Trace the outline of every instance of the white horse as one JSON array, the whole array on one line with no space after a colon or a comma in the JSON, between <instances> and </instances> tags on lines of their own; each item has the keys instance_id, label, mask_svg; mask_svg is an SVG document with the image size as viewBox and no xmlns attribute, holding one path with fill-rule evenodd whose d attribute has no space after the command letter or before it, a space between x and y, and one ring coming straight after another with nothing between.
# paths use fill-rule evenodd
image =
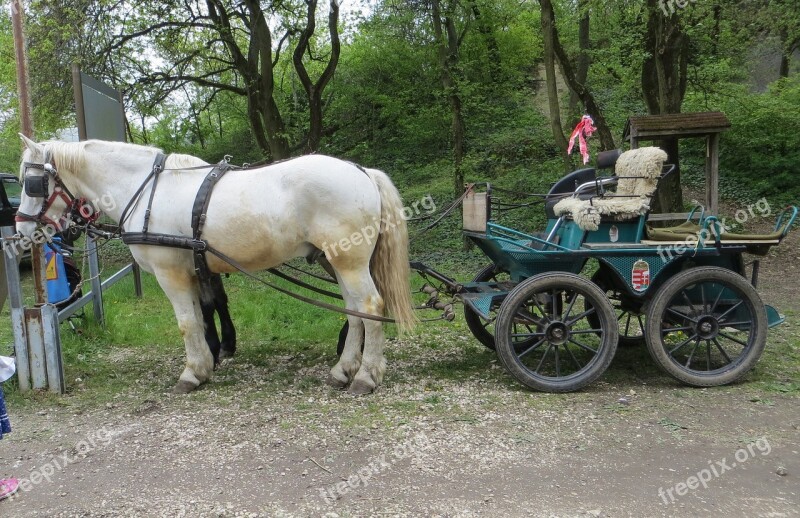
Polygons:
<instances>
[{"instance_id":1,"label":"white horse","mask_svg":"<svg viewBox=\"0 0 800 518\"><path fill-rule=\"evenodd\" d=\"M296 256L317 257L333 269L348 309L377 316L390 312L404 331L415 324L409 285L408 239L400 195L386 174L323 155L310 155L255 169L229 171L217 184L211 196L201 239L251 272L274 267ZM22 195L17 224L18 232L30 238L43 221L57 221L70 209L66 195L52 194L62 186L75 198L83 198L117 222L132 198L150 174L159 149L130 144L92 140L79 143L48 142L36 143L22 136L26 146L21 167L21 178L51 175L45 198ZM186 347L187 363L173 391L186 394L211 378L214 361L205 340L198 281L191 250L149 245L130 245L131 252L142 268L153 274L173 306ZM168 157L154 193L148 232L192 238L191 215L196 193L211 166L202 171L186 170L206 163L192 156L173 154ZM368 394L381 383L385 370L383 326L379 321L348 315L349 329L341 359L331 370L327 383L355 394ZM153 182L146 184L139 200L123 223L126 232L141 232ZM206 255L211 272L230 272L236 269L213 254ZM54 167L43 167L46 160Z\"/></svg>"}]
</instances>

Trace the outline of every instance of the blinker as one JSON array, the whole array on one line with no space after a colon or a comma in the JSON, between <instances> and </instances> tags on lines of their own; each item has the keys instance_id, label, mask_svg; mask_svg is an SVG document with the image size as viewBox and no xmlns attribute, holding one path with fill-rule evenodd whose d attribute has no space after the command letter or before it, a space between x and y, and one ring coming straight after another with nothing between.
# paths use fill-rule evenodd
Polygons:
<instances>
[{"instance_id":1,"label":"blinker","mask_svg":"<svg viewBox=\"0 0 800 518\"><path fill-rule=\"evenodd\" d=\"M24 179L24 188L27 196L35 198L46 198L49 193L49 176L45 175L40 176L26 176Z\"/></svg>"}]
</instances>

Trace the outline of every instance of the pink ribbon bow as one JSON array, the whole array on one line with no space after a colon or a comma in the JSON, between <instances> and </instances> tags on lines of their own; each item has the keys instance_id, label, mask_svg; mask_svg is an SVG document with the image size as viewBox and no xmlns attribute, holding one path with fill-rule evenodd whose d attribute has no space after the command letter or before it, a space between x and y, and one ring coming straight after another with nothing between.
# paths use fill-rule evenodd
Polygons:
<instances>
[{"instance_id":1,"label":"pink ribbon bow","mask_svg":"<svg viewBox=\"0 0 800 518\"><path fill-rule=\"evenodd\" d=\"M571 155L576 138L578 138L580 151L583 158L583 163L586 164L589 160L589 153L586 138L590 138L597 128L594 125L593 119L588 115L584 115L573 131L570 140L567 152Z\"/></svg>"}]
</instances>

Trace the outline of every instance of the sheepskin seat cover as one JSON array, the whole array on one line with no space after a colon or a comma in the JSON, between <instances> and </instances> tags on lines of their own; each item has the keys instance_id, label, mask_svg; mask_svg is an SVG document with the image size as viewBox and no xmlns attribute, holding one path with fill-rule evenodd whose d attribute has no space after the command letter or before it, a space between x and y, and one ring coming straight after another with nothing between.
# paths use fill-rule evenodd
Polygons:
<instances>
[{"instance_id":1,"label":"sheepskin seat cover","mask_svg":"<svg viewBox=\"0 0 800 518\"><path fill-rule=\"evenodd\" d=\"M619 178L615 194L587 200L571 197L560 201L554 207L554 211L557 216L569 214L581 229L589 231L598 230L602 216L610 216L620 219L631 219L647 213L650 209L649 202L656 188L667 154L658 147L644 147L624 152L616 162L615 173Z\"/></svg>"}]
</instances>

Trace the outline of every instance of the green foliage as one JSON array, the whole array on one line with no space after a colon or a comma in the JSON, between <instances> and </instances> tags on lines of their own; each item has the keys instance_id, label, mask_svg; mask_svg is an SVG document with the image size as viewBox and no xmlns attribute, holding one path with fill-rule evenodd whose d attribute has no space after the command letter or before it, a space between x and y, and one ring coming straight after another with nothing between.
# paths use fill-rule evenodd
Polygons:
<instances>
[{"instance_id":1,"label":"green foliage","mask_svg":"<svg viewBox=\"0 0 800 518\"><path fill-rule=\"evenodd\" d=\"M718 109L726 113L732 122L732 129L722 134L720 162L721 195L749 202L764 196L775 205L800 202L800 185L796 180L797 166L800 162L800 134L796 129L796 123L800 118L800 75L776 81L766 92L759 94L748 93L745 86L732 84L720 86L718 94L711 96L693 96L686 100L689 109ZM702 158L702 149L695 149L695 162Z\"/></svg>"}]
</instances>

